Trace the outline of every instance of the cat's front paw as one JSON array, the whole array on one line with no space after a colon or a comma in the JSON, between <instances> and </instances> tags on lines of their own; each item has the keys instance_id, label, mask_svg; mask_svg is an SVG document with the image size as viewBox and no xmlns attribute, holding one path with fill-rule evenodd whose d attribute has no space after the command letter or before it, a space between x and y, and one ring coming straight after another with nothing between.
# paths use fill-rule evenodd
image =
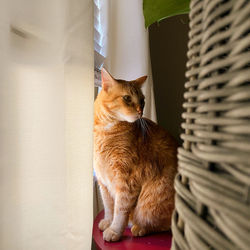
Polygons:
<instances>
[{"instance_id":1,"label":"cat's front paw","mask_svg":"<svg viewBox=\"0 0 250 250\"><path fill-rule=\"evenodd\" d=\"M109 219L103 219L99 222L98 227L101 231L107 230L106 229L110 226L111 222Z\"/></svg>"},{"instance_id":2,"label":"cat's front paw","mask_svg":"<svg viewBox=\"0 0 250 250\"><path fill-rule=\"evenodd\" d=\"M109 227L103 232L103 238L104 240L109 242L112 241L117 241L121 238L121 234L118 233L113 230Z\"/></svg>"},{"instance_id":3,"label":"cat's front paw","mask_svg":"<svg viewBox=\"0 0 250 250\"><path fill-rule=\"evenodd\" d=\"M132 226L131 231L132 235L135 236L144 236L146 234L146 230L144 228L140 228L139 226L135 224L135 225Z\"/></svg>"}]
</instances>

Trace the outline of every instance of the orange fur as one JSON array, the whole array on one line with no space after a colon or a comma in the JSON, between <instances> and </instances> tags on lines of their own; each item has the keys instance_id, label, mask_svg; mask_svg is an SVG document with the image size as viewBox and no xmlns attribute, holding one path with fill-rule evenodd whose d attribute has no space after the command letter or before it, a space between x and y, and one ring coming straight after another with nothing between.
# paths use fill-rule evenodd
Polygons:
<instances>
[{"instance_id":1,"label":"orange fur","mask_svg":"<svg viewBox=\"0 0 250 250\"><path fill-rule=\"evenodd\" d=\"M134 236L142 236L149 233L169 230L171 223L171 217L174 206L174 189L173 185L175 176L177 171L177 163L176 154L177 142L166 131L150 120L144 119L147 124L148 131L144 137L141 128L136 120L142 116L143 106L143 95L140 88L147 77L141 77L134 81L115 80L108 72L102 69L102 76L103 88L95 102L94 137L94 167L100 188L105 210L105 216L98 226L103 232L103 237L105 241L118 241L128 223L129 216L133 224L131 231ZM124 99L125 95L129 95L131 100L128 104Z\"/></svg>"}]
</instances>

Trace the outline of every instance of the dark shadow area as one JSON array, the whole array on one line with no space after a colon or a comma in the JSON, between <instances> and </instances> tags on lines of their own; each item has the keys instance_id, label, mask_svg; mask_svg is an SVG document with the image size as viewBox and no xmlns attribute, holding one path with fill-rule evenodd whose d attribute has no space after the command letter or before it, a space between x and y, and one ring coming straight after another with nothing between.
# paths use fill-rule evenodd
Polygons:
<instances>
[{"instance_id":1,"label":"dark shadow area","mask_svg":"<svg viewBox=\"0 0 250 250\"><path fill-rule=\"evenodd\" d=\"M156 23L150 26L149 30L150 48L154 85L155 99L158 123L170 132L174 137L178 139L179 143L181 142L180 137L181 129L180 125L182 121L181 114L183 111L182 105L184 100L183 96L184 92L184 85L186 81L185 76L187 56L187 47L189 26L188 21L188 15L180 15L163 20L158 24Z\"/></svg>"}]
</instances>

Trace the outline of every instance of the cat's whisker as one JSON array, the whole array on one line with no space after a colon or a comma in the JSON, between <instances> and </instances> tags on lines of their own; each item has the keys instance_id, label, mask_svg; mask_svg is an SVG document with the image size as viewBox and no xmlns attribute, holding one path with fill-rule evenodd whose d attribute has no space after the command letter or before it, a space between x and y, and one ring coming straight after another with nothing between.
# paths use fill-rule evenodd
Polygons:
<instances>
[{"instance_id":1,"label":"cat's whisker","mask_svg":"<svg viewBox=\"0 0 250 250\"><path fill-rule=\"evenodd\" d=\"M139 120L142 134L144 139L146 139L146 138L149 134L150 130L146 120L142 118L139 119Z\"/></svg>"},{"instance_id":2,"label":"cat's whisker","mask_svg":"<svg viewBox=\"0 0 250 250\"><path fill-rule=\"evenodd\" d=\"M143 123L141 118L138 119L140 128L143 135L144 135L144 128Z\"/></svg>"},{"instance_id":3,"label":"cat's whisker","mask_svg":"<svg viewBox=\"0 0 250 250\"><path fill-rule=\"evenodd\" d=\"M147 122L143 119L142 120L142 121L144 128L147 133L149 132L149 127Z\"/></svg>"},{"instance_id":4,"label":"cat's whisker","mask_svg":"<svg viewBox=\"0 0 250 250\"><path fill-rule=\"evenodd\" d=\"M146 128L148 133L150 132L150 128L149 128L148 124L146 124Z\"/></svg>"}]
</instances>

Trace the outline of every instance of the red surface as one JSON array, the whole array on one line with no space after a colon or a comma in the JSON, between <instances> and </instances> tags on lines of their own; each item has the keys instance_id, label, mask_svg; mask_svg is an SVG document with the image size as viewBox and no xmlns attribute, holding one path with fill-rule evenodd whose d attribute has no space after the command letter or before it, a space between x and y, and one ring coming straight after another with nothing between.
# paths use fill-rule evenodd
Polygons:
<instances>
[{"instance_id":1,"label":"red surface","mask_svg":"<svg viewBox=\"0 0 250 250\"><path fill-rule=\"evenodd\" d=\"M98 229L98 225L99 221L103 218L104 214L103 210L97 216L94 222L93 231L93 237L96 244L97 248L104 250L134 250L132 249L139 250L170 250L171 246L171 244L172 236L170 232L160 233L155 234L141 237L133 237L131 233L129 228L126 228L126 229L120 241L118 242L105 242L103 239L102 232Z\"/></svg>"}]
</instances>

